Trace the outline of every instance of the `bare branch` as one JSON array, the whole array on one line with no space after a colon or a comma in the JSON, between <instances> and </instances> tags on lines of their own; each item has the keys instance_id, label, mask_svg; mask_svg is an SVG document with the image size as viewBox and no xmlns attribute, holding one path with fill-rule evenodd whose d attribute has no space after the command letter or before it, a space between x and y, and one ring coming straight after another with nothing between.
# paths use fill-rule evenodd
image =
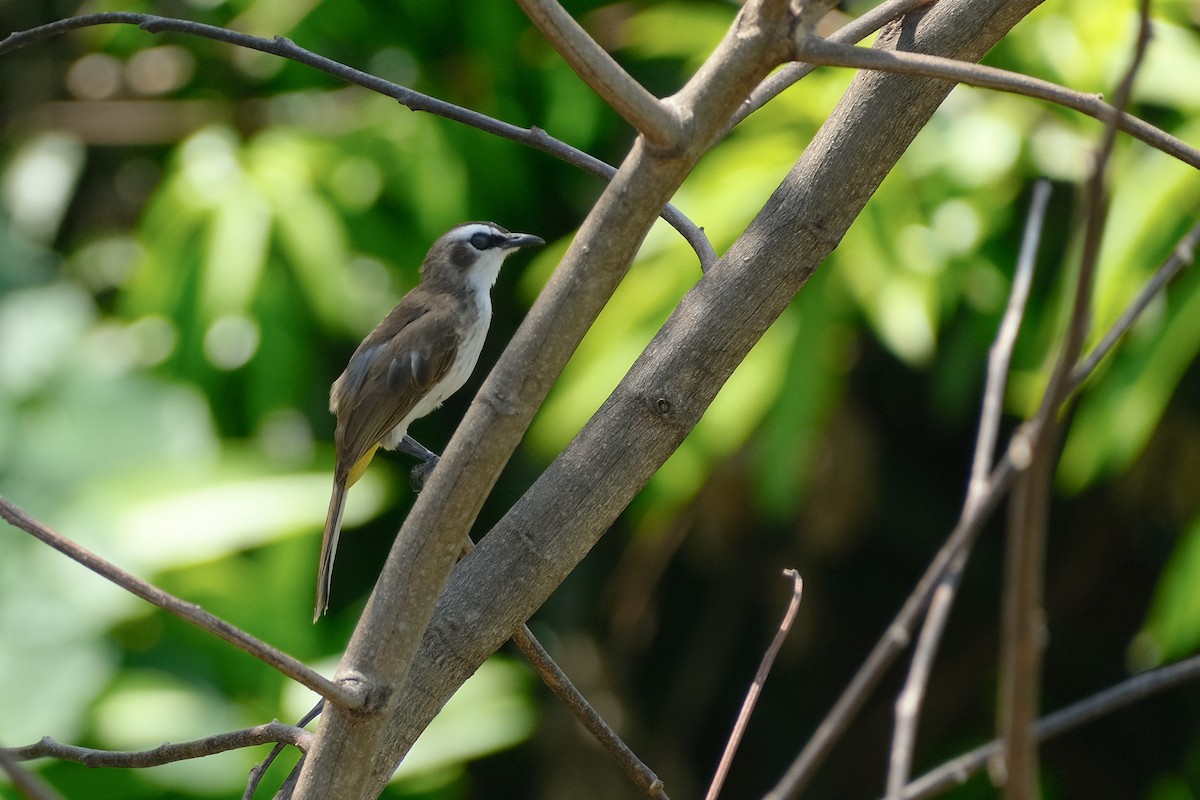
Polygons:
<instances>
[{"instance_id":1,"label":"bare branch","mask_svg":"<svg viewBox=\"0 0 1200 800\"><path fill-rule=\"evenodd\" d=\"M847 46L813 36L800 39L797 48L797 57L813 64L859 68L937 78L979 87L999 90L1048 101L1079 112L1106 123L1116 118L1118 129L1195 168L1200 168L1200 150L1125 111L1104 102L1100 96L1076 91L1044 80L983 65L915 52Z\"/></svg>"},{"instance_id":2,"label":"bare branch","mask_svg":"<svg viewBox=\"0 0 1200 800\"><path fill-rule=\"evenodd\" d=\"M621 67L556 0L517 0L519 6L582 80L590 87L615 111L635 128L653 148L672 149L677 145L683 129L678 113L669 105L656 98Z\"/></svg>"},{"instance_id":3,"label":"bare branch","mask_svg":"<svg viewBox=\"0 0 1200 800\"><path fill-rule=\"evenodd\" d=\"M206 611L199 606L176 597L130 574L37 521L4 497L0 497L0 517L14 527L24 531L127 591L189 623L218 637L316 692L349 708L361 708L367 700L350 688L326 678L295 658Z\"/></svg>"},{"instance_id":4,"label":"bare branch","mask_svg":"<svg viewBox=\"0 0 1200 800\"><path fill-rule=\"evenodd\" d=\"M647 796L661 800L669 800L663 783L653 771L629 748L591 705L549 654L525 624L511 638L538 673L542 680L616 760L619 765L634 782Z\"/></svg>"},{"instance_id":5,"label":"bare branch","mask_svg":"<svg viewBox=\"0 0 1200 800\"><path fill-rule=\"evenodd\" d=\"M744 700L706 796L706 800L716 800L719 794L735 754L738 748L752 712L776 657L791 629L801 601L803 586L802 578L795 569L786 569L783 574L793 580L792 594L784 615L773 640L765 653L749 690Z\"/></svg>"},{"instance_id":6,"label":"bare branch","mask_svg":"<svg viewBox=\"0 0 1200 800\"><path fill-rule=\"evenodd\" d=\"M137 751L109 751L63 744L47 737L31 745L6 749L6 753L19 761L48 757L81 764L90 768L148 768L181 761L205 757L224 752L271 743L283 742L306 752L311 744L312 734L301 728L275 721L266 724L181 743L165 743L151 750Z\"/></svg>"},{"instance_id":7,"label":"bare branch","mask_svg":"<svg viewBox=\"0 0 1200 800\"><path fill-rule=\"evenodd\" d=\"M300 63L344 81L392 98L411 110L429 113L538 150L607 181L617 173L614 167L551 136L539 127L523 128L404 87L312 52L281 36L265 39L203 23L133 12L103 12L64 19L25 31L14 32L0 42L0 56L8 52L71 30L107 24L124 24L135 25L151 33L173 32L205 38L273 55ZM695 250L703 270L716 261L716 255L704 231L669 203L664 203L661 213L662 218L676 229Z\"/></svg>"},{"instance_id":8,"label":"bare branch","mask_svg":"<svg viewBox=\"0 0 1200 800\"><path fill-rule=\"evenodd\" d=\"M986 382L971 474L963 513L968 514L987 491L998 431L1009 364L1027 301L1050 192L1050 182L1041 179L1035 186L1009 300L989 356ZM896 722L887 784L888 800L899 800L909 779L920 709L937 649L971 549L968 545L958 550L934 592L915 650L907 681L896 702Z\"/></svg>"},{"instance_id":9,"label":"bare branch","mask_svg":"<svg viewBox=\"0 0 1200 800\"><path fill-rule=\"evenodd\" d=\"M1165 262L1161 265L1135 298L1110 328L1102 339L1085 358L1078 363L1072 372L1068 385L1068 391L1072 393L1076 391L1122 337L1133 325L1158 292L1184 268L1193 262L1196 248L1200 243L1200 223L1196 223L1178 242Z\"/></svg>"},{"instance_id":10,"label":"bare branch","mask_svg":"<svg viewBox=\"0 0 1200 800\"><path fill-rule=\"evenodd\" d=\"M1050 194L1050 183L1044 179L1035 184L1008 303L998 331L996 340L990 348L985 388L968 492L967 502L971 503L984 488L993 461L1009 368L1030 288Z\"/></svg>"},{"instance_id":11,"label":"bare branch","mask_svg":"<svg viewBox=\"0 0 1200 800\"><path fill-rule=\"evenodd\" d=\"M1038 722L1035 728L1036 741L1040 744L1154 695L1200 678L1200 656L1194 656L1188 660L1138 675L1047 716ZM903 796L907 800L919 800L944 793L947 789L963 784L1002 750L1001 740L994 740L930 771L907 786Z\"/></svg>"}]
</instances>

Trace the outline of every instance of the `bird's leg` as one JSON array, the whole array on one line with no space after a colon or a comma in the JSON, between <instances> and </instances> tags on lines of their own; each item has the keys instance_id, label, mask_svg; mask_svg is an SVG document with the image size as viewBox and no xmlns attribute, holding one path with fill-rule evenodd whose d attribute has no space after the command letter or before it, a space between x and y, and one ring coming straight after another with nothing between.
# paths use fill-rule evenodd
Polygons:
<instances>
[{"instance_id":1,"label":"bird's leg","mask_svg":"<svg viewBox=\"0 0 1200 800\"><path fill-rule=\"evenodd\" d=\"M421 463L414 467L410 473L410 484L416 493L420 492L438 461L440 457L419 443L410 435L406 434L396 448L397 451L405 453L420 459Z\"/></svg>"}]
</instances>

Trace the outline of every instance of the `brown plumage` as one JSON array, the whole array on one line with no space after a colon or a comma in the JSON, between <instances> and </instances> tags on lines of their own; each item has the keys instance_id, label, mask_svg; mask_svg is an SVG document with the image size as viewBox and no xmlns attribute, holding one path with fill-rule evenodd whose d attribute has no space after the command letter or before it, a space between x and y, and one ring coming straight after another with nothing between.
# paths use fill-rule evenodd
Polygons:
<instances>
[{"instance_id":1,"label":"brown plumage","mask_svg":"<svg viewBox=\"0 0 1200 800\"><path fill-rule=\"evenodd\" d=\"M475 367L491 318L490 291L504 259L518 248L544 243L538 236L510 232L492 223L474 222L455 226L432 245L421 267L422 279L358 346L345 370L331 387L330 408L336 419L334 484L322 542L314 622L327 610L331 577L347 490L360 478L378 448L395 449L403 444L410 423L434 410L463 385Z\"/></svg>"}]
</instances>

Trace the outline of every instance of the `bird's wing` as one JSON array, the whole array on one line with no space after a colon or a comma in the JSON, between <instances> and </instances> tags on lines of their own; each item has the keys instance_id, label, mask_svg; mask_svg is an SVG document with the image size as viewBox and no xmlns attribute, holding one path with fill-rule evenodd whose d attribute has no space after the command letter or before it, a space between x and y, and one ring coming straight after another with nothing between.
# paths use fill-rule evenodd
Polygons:
<instances>
[{"instance_id":1,"label":"bird's wing","mask_svg":"<svg viewBox=\"0 0 1200 800\"><path fill-rule=\"evenodd\" d=\"M382 322L379 329L364 341L335 385L333 396L338 425L335 433L339 468L348 469L377 444L410 413L424 395L446 375L457 352L457 335L451 320L426 308L407 310L397 307L390 317L393 324L386 327Z\"/></svg>"}]
</instances>

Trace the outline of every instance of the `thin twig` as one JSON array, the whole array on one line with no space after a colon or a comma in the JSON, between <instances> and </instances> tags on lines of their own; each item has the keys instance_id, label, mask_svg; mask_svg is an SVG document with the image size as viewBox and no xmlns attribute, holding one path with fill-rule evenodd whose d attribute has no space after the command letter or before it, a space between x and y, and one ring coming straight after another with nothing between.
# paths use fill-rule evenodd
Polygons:
<instances>
[{"instance_id":1,"label":"thin twig","mask_svg":"<svg viewBox=\"0 0 1200 800\"><path fill-rule=\"evenodd\" d=\"M1035 185L1009 300L990 353L975 451L965 505L968 510L978 503L986 487L994 456L1009 366L1028 297L1050 192L1050 182L1041 179ZM970 547L963 547L955 556L934 592L914 653L909 675L896 703L896 721L887 784L888 800L899 800L909 779L920 711L932 666L970 551Z\"/></svg>"},{"instance_id":2,"label":"thin twig","mask_svg":"<svg viewBox=\"0 0 1200 800\"><path fill-rule=\"evenodd\" d=\"M1039 744L1162 692L1200 678L1200 656L1194 656L1184 661L1138 675L1053 713L1040 720L1035 727L1035 735ZM1003 748L1000 740L994 740L939 766L909 784L903 795L904 800L919 800L945 793L947 789L963 784L973 775L981 770Z\"/></svg>"},{"instance_id":3,"label":"thin twig","mask_svg":"<svg viewBox=\"0 0 1200 800\"><path fill-rule=\"evenodd\" d=\"M1029 294L1051 189L1049 181L1042 179L1035 184L1009 299L996 339L989 352L986 382L967 498L968 503L974 503L982 491L993 462L1009 367Z\"/></svg>"},{"instance_id":4,"label":"thin twig","mask_svg":"<svg viewBox=\"0 0 1200 800\"><path fill-rule=\"evenodd\" d=\"M510 637L544 683L612 756L635 784L649 796L658 800L668 800L663 783L658 777L624 742L587 700L549 653L525 623ZM469 536L464 539L463 556L471 551L476 545Z\"/></svg>"},{"instance_id":5,"label":"thin twig","mask_svg":"<svg viewBox=\"0 0 1200 800\"><path fill-rule=\"evenodd\" d=\"M1031 800L1038 795L1037 741L1033 730L1038 714L1043 643L1044 562L1052 484L1062 426L1057 413L1069 396L1069 380L1091 325L1091 296L1107 211L1106 172L1115 143L1118 123L1130 99L1133 83L1149 43L1149 0L1141 0L1139 29L1132 60L1117 90L1087 189L1088 204L1080 264L1064 343L1025 443L1031 458L1028 469L1023 472L1011 498L1003 596L998 729L1004 745L1002 758L995 760L993 779L1004 786L1004 795L1011 800Z\"/></svg>"},{"instance_id":6,"label":"thin twig","mask_svg":"<svg viewBox=\"0 0 1200 800\"><path fill-rule=\"evenodd\" d=\"M133 12L104 12L69 18L11 34L0 42L0 55L68 31L107 24L124 24L135 25L151 33L173 32L206 38L266 53L300 63L344 81L392 98L411 110L429 113L541 151L607 181L615 175L616 168L553 137L539 127L523 128L421 93L383 79L312 52L281 36L266 39L198 22ZM705 270L718 260L714 250L702 229L671 204L666 204L661 213L662 218L678 231L695 250L701 266Z\"/></svg>"},{"instance_id":7,"label":"thin twig","mask_svg":"<svg viewBox=\"0 0 1200 800\"><path fill-rule=\"evenodd\" d=\"M1085 358L1080 361L1072 372L1067 391L1072 393L1078 390L1087 377L1093 373L1101 361L1130 328L1161 289L1166 285L1185 267L1194 261L1196 248L1200 245L1200 222L1198 222L1177 243L1168 257L1107 332L1102 339Z\"/></svg>"},{"instance_id":8,"label":"thin twig","mask_svg":"<svg viewBox=\"0 0 1200 800\"><path fill-rule=\"evenodd\" d=\"M28 800L63 800L62 796L39 776L21 766L16 758L7 749L0 747L0 771L7 775L12 785Z\"/></svg>"},{"instance_id":9,"label":"thin twig","mask_svg":"<svg viewBox=\"0 0 1200 800\"><path fill-rule=\"evenodd\" d=\"M321 695L351 709L363 708L366 699L342 684L330 680L290 655L258 639L196 605L178 598L127 572L37 521L0 495L0 517L14 527L24 531L127 591L189 623L220 638Z\"/></svg>"},{"instance_id":10,"label":"thin twig","mask_svg":"<svg viewBox=\"0 0 1200 800\"><path fill-rule=\"evenodd\" d=\"M663 782L620 738L574 685L537 639L527 625L523 625L511 638L537 672L542 680L613 757L624 771L647 796L661 800L668 800Z\"/></svg>"},{"instance_id":11,"label":"thin twig","mask_svg":"<svg viewBox=\"0 0 1200 800\"><path fill-rule=\"evenodd\" d=\"M1120 130L1193 167L1200 168L1200 150L1125 111L1104 102L1098 95L1079 92L1045 80L984 65L931 55L899 50L883 50L845 45L814 36L799 39L796 55L798 59L821 65L847 67L936 78L1041 99L1076 111L1106 123L1115 119Z\"/></svg>"},{"instance_id":12,"label":"thin twig","mask_svg":"<svg viewBox=\"0 0 1200 800\"><path fill-rule=\"evenodd\" d=\"M6 749L6 753L19 761L48 757L81 764L90 768L108 767L113 768L145 768L210 756L219 753L270 743L285 742L305 752L311 744L312 734L300 728L276 721L266 724L180 743L165 743L153 749L140 751L110 751L64 744L47 737L31 745Z\"/></svg>"},{"instance_id":13,"label":"thin twig","mask_svg":"<svg viewBox=\"0 0 1200 800\"><path fill-rule=\"evenodd\" d=\"M577 75L615 111L628 122L654 147L668 149L677 145L683 129L677 113L647 90L617 63L556 0L517 0L518 4L530 20L543 34Z\"/></svg>"},{"instance_id":14,"label":"thin twig","mask_svg":"<svg viewBox=\"0 0 1200 800\"><path fill-rule=\"evenodd\" d=\"M785 569L783 574L793 580L792 594L783 618L772 642L764 655L753 681L744 700L706 796L706 800L716 800L722 787L733 759L739 746L752 712L776 657L791 629L802 598L803 580L795 569Z\"/></svg>"},{"instance_id":15,"label":"thin twig","mask_svg":"<svg viewBox=\"0 0 1200 800\"><path fill-rule=\"evenodd\" d=\"M264 759L250 771L247 786L243 794L243 800L252 800L263 778L273 763L288 745L284 743L277 743ZM302 729L319 716L324 706L325 701L322 697L295 725L296 729ZM302 749L301 760L305 757Z\"/></svg>"}]
</instances>

